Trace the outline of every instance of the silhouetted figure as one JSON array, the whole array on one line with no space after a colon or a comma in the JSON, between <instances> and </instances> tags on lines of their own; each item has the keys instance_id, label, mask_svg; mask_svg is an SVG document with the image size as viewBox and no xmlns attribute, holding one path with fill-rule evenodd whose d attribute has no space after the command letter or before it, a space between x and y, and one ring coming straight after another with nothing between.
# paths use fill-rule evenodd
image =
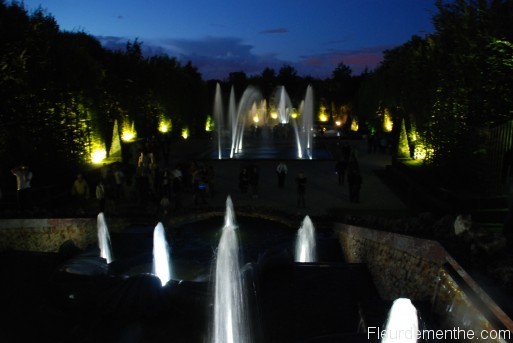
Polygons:
<instances>
[{"instance_id":1,"label":"silhouetted figure","mask_svg":"<svg viewBox=\"0 0 513 343\"><path fill-rule=\"evenodd\" d=\"M359 202L359 196L362 183L363 182L361 174L358 168L350 168L348 174L349 194L349 198L350 202L357 203Z\"/></svg>"},{"instance_id":2,"label":"silhouetted figure","mask_svg":"<svg viewBox=\"0 0 513 343\"><path fill-rule=\"evenodd\" d=\"M102 179L101 178L98 184L97 184L95 192L96 198L98 202L98 208L99 212L105 212L105 188L104 183Z\"/></svg>"},{"instance_id":3,"label":"silhouetted figure","mask_svg":"<svg viewBox=\"0 0 513 343\"><path fill-rule=\"evenodd\" d=\"M244 167L243 167L239 175L239 186L241 193L247 193L249 184L250 176L248 170L248 168Z\"/></svg>"},{"instance_id":4,"label":"silhouetted figure","mask_svg":"<svg viewBox=\"0 0 513 343\"><path fill-rule=\"evenodd\" d=\"M283 188L285 183L285 179L288 172L288 170L287 166L284 162L280 162L277 167L276 170L278 177L278 186L279 188Z\"/></svg>"},{"instance_id":5,"label":"silhouetted figure","mask_svg":"<svg viewBox=\"0 0 513 343\"><path fill-rule=\"evenodd\" d=\"M258 192L259 174L259 170L258 166L255 165L250 167L249 183L250 185L252 198L258 198Z\"/></svg>"},{"instance_id":6,"label":"silhouetted figure","mask_svg":"<svg viewBox=\"0 0 513 343\"><path fill-rule=\"evenodd\" d=\"M348 161L344 159L337 161L335 167L335 173L337 174L338 184L343 186L345 177Z\"/></svg>"},{"instance_id":7,"label":"silhouetted figure","mask_svg":"<svg viewBox=\"0 0 513 343\"><path fill-rule=\"evenodd\" d=\"M297 178L296 176L297 192L297 207L299 208L301 207L306 208L306 203L305 199L306 187L307 179L303 172L299 172Z\"/></svg>"},{"instance_id":8,"label":"silhouetted figure","mask_svg":"<svg viewBox=\"0 0 513 343\"><path fill-rule=\"evenodd\" d=\"M87 200L89 199L90 193L89 185L81 173L78 173L73 183L71 191L72 195L75 199L78 214L81 215L85 214L87 212L85 211Z\"/></svg>"}]
</instances>

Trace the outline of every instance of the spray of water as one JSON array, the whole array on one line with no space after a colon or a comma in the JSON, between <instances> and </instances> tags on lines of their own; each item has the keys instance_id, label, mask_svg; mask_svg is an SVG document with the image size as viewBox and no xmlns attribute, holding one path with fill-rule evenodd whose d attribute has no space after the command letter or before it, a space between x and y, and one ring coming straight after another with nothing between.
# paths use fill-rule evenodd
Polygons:
<instances>
[{"instance_id":1,"label":"spray of water","mask_svg":"<svg viewBox=\"0 0 513 343\"><path fill-rule=\"evenodd\" d=\"M385 328L385 334L381 341L383 343L413 343L417 342L418 324L417 310L411 302L411 300L406 298L397 298L394 302L390 310Z\"/></svg>"},{"instance_id":2,"label":"spray of water","mask_svg":"<svg viewBox=\"0 0 513 343\"><path fill-rule=\"evenodd\" d=\"M215 127L217 134L218 155L218 159L222 159L222 146L221 139L222 141L223 119L223 105L221 92L221 88L219 83L217 83L216 88L214 102L214 117Z\"/></svg>"},{"instance_id":3,"label":"spray of water","mask_svg":"<svg viewBox=\"0 0 513 343\"><path fill-rule=\"evenodd\" d=\"M295 251L295 262L317 262L316 252L315 229L313 224L309 216L306 216L303 221L297 235Z\"/></svg>"},{"instance_id":4,"label":"spray of water","mask_svg":"<svg viewBox=\"0 0 513 343\"><path fill-rule=\"evenodd\" d=\"M97 217L97 227L98 241L100 252L100 256L105 259L107 263L111 263L113 259L112 256L111 244L110 237L109 233L104 214L100 212Z\"/></svg>"},{"instance_id":5,"label":"spray of water","mask_svg":"<svg viewBox=\"0 0 513 343\"><path fill-rule=\"evenodd\" d=\"M171 267L169 253L169 247L165 235L165 231L164 227L162 223L158 223L154 230L153 239L153 271L155 275L159 278L164 287L171 278Z\"/></svg>"},{"instance_id":6,"label":"spray of water","mask_svg":"<svg viewBox=\"0 0 513 343\"><path fill-rule=\"evenodd\" d=\"M214 319L211 343L241 343L250 342L250 336L248 322L248 313L246 296L241 275L238 238L237 239L235 216L232 202L229 196L226 203L226 209L225 220L220 241L217 252L215 271L214 298Z\"/></svg>"}]
</instances>

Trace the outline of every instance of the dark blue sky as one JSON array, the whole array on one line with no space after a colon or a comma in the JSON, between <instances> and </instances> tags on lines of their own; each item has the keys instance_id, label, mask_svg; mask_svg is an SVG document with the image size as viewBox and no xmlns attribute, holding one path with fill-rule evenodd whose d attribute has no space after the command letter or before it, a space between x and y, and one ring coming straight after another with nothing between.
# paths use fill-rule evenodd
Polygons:
<instances>
[{"instance_id":1,"label":"dark blue sky","mask_svg":"<svg viewBox=\"0 0 513 343\"><path fill-rule=\"evenodd\" d=\"M321 78L329 77L340 61L351 67L354 74L359 74L366 67L372 70L382 60L382 51L402 44L410 39L413 34L422 36L433 31L431 19L436 12L433 0L233 0L226 1L200 0L181 1L176 0L24 0L25 5L30 12L40 6L55 18L61 29L67 31L83 31L99 38L105 46L124 48L127 41L137 39L142 42L145 52L164 53L177 58L184 63L190 60L199 70L205 79L217 78L224 79L231 71L244 71L249 75L260 74L265 67L271 67L277 71L285 64L293 66L301 76L309 75Z\"/></svg>"}]
</instances>

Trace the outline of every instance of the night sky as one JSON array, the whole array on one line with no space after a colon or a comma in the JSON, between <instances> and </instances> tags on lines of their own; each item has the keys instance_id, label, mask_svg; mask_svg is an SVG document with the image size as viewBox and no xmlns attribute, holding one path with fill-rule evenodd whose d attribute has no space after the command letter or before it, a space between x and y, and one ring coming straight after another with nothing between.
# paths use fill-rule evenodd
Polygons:
<instances>
[{"instance_id":1,"label":"night sky","mask_svg":"<svg viewBox=\"0 0 513 343\"><path fill-rule=\"evenodd\" d=\"M232 71L243 71L249 75L260 74L265 67L273 68L277 71L284 65L292 65L301 76L328 77L340 62L350 66L356 76L367 67L372 71L382 59L382 51L403 44L414 35L424 35L433 32L431 18L436 13L435 0L240 0L221 1L203 0L180 1L163 0L23 0L29 12L41 6L46 12L54 17L63 31L82 31L97 37L105 47L124 49L128 40L132 41L137 38L142 43L144 54L166 53L184 63L190 61L199 69L204 79L225 79Z\"/></svg>"}]
</instances>

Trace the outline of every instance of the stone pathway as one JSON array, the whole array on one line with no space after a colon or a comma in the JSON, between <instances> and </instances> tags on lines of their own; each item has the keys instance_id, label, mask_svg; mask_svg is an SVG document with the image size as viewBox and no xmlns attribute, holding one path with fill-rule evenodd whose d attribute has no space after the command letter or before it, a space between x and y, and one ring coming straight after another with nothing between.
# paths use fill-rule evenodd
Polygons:
<instances>
[{"instance_id":1,"label":"stone pathway","mask_svg":"<svg viewBox=\"0 0 513 343\"><path fill-rule=\"evenodd\" d=\"M353 141L352 145L357 149L359 162L363 180L359 203L350 203L347 183L339 186L335 172L335 161L327 160L290 160L286 161L289 170L284 188L279 189L277 183L276 167L279 161L267 160L246 161L242 160L211 160L203 162L212 164L215 171L215 196L208 200L208 205L216 207L224 205L227 196L230 195L235 206L266 208L292 214L306 214L318 216L336 213L340 214L356 212L375 212L379 213L388 212L408 212L408 206L399 199L375 174L375 170L384 170L386 165L390 164L390 156L386 154L371 154L367 153L365 141ZM242 165L253 164L259 166L260 172L258 198L252 198L250 193L242 194L239 189L239 173ZM306 209L297 207L297 195L295 178L300 171L304 172L308 180L306 194ZM185 204L192 205L192 200L187 197Z\"/></svg>"}]
</instances>

